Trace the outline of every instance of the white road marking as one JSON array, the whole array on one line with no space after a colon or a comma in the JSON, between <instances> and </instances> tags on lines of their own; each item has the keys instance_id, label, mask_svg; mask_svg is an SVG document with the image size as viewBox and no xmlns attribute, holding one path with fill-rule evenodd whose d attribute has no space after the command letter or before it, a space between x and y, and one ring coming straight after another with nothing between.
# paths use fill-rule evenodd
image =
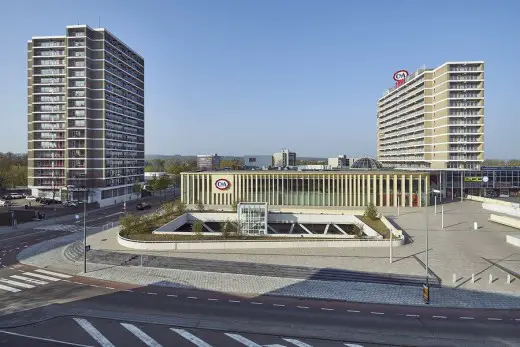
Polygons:
<instances>
[{"instance_id":1,"label":"white road marking","mask_svg":"<svg viewBox=\"0 0 520 347\"><path fill-rule=\"evenodd\" d=\"M258 302L251 302L251 304L256 305L261 305L264 303Z\"/></svg>"},{"instance_id":2,"label":"white road marking","mask_svg":"<svg viewBox=\"0 0 520 347\"><path fill-rule=\"evenodd\" d=\"M0 283L1 282L15 286L21 287L24 288L34 288L35 286L28 284L11 280L7 279L0 279Z\"/></svg>"},{"instance_id":3,"label":"white road marking","mask_svg":"<svg viewBox=\"0 0 520 347\"><path fill-rule=\"evenodd\" d=\"M432 318L443 319L447 319L447 317L445 316L432 316Z\"/></svg>"},{"instance_id":4,"label":"white road marking","mask_svg":"<svg viewBox=\"0 0 520 347\"><path fill-rule=\"evenodd\" d=\"M475 318L471 317L460 317L460 319L467 320L472 320Z\"/></svg>"},{"instance_id":5,"label":"white road marking","mask_svg":"<svg viewBox=\"0 0 520 347\"><path fill-rule=\"evenodd\" d=\"M177 295L171 294L167 294L168 297L179 297Z\"/></svg>"},{"instance_id":6,"label":"white road marking","mask_svg":"<svg viewBox=\"0 0 520 347\"><path fill-rule=\"evenodd\" d=\"M280 307L284 307L287 305L281 304L273 304L273 306Z\"/></svg>"},{"instance_id":7,"label":"white road marking","mask_svg":"<svg viewBox=\"0 0 520 347\"><path fill-rule=\"evenodd\" d=\"M236 334L229 333L225 333L227 336L244 345L248 347L262 347L262 346L240 335Z\"/></svg>"},{"instance_id":8,"label":"white road marking","mask_svg":"<svg viewBox=\"0 0 520 347\"><path fill-rule=\"evenodd\" d=\"M55 272L50 271L42 269L36 269L35 272L37 272L41 273L58 277L68 279L66 278L71 278L72 276Z\"/></svg>"},{"instance_id":9,"label":"white road marking","mask_svg":"<svg viewBox=\"0 0 520 347\"><path fill-rule=\"evenodd\" d=\"M183 337L187 340L194 344L198 347L212 347L211 345L205 342L199 338L193 335L185 330L181 329L171 328L169 329Z\"/></svg>"},{"instance_id":10,"label":"white road marking","mask_svg":"<svg viewBox=\"0 0 520 347\"><path fill-rule=\"evenodd\" d=\"M14 292L19 292L22 290L14 288L0 284L0 289L7 291Z\"/></svg>"},{"instance_id":11,"label":"white road marking","mask_svg":"<svg viewBox=\"0 0 520 347\"><path fill-rule=\"evenodd\" d=\"M358 344L344 343L345 346L350 347L363 347L363 346Z\"/></svg>"},{"instance_id":12,"label":"white road marking","mask_svg":"<svg viewBox=\"0 0 520 347\"><path fill-rule=\"evenodd\" d=\"M206 300L211 301L217 301L220 299L213 298L209 298Z\"/></svg>"},{"instance_id":13,"label":"white road marking","mask_svg":"<svg viewBox=\"0 0 520 347\"><path fill-rule=\"evenodd\" d=\"M186 298L191 299L195 299L195 300L199 298L197 297L189 296Z\"/></svg>"},{"instance_id":14,"label":"white road marking","mask_svg":"<svg viewBox=\"0 0 520 347\"><path fill-rule=\"evenodd\" d=\"M307 309L310 307L304 306L297 306L297 308L303 309Z\"/></svg>"},{"instance_id":15,"label":"white road marking","mask_svg":"<svg viewBox=\"0 0 520 347\"><path fill-rule=\"evenodd\" d=\"M384 313L380 312L371 312L371 314L380 315L384 315Z\"/></svg>"},{"instance_id":16,"label":"white road marking","mask_svg":"<svg viewBox=\"0 0 520 347\"><path fill-rule=\"evenodd\" d=\"M503 319L499 318L487 318L488 320L493 321L500 321Z\"/></svg>"},{"instance_id":17,"label":"white road marking","mask_svg":"<svg viewBox=\"0 0 520 347\"><path fill-rule=\"evenodd\" d=\"M75 321L93 338L103 347L115 347L114 345L91 324L86 320L81 318L74 318Z\"/></svg>"},{"instance_id":18,"label":"white road marking","mask_svg":"<svg viewBox=\"0 0 520 347\"><path fill-rule=\"evenodd\" d=\"M151 337L147 334L138 328L134 325L126 323L121 323L122 326L128 330L138 338L149 347L162 347L162 345L157 342Z\"/></svg>"},{"instance_id":19,"label":"white road marking","mask_svg":"<svg viewBox=\"0 0 520 347\"><path fill-rule=\"evenodd\" d=\"M415 317L413 318L419 317L419 315L411 314L407 314L404 316L409 317Z\"/></svg>"},{"instance_id":20,"label":"white road marking","mask_svg":"<svg viewBox=\"0 0 520 347\"><path fill-rule=\"evenodd\" d=\"M104 287L104 288L112 290L115 290L115 288L111 287Z\"/></svg>"},{"instance_id":21,"label":"white road marking","mask_svg":"<svg viewBox=\"0 0 520 347\"><path fill-rule=\"evenodd\" d=\"M298 347L312 347L312 346L308 344L295 339L285 338L282 339Z\"/></svg>"},{"instance_id":22,"label":"white road marking","mask_svg":"<svg viewBox=\"0 0 520 347\"><path fill-rule=\"evenodd\" d=\"M56 282L61 280L53 277L52 277L39 274L30 272L24 272L23 275L32 276L37 278L41 278L42 279Z\"/></svg>"},{"instance_id":23,"label":"white road marking","mask_svg":"<svg viewBox=\"0 0 520 347\"><path fill-rule=\"evenodd\" d=\"M240 301L234 300L229 300L229 302L234 303L240 303Z\"/></svg>"},{"instance_id":24,"label":"white road marking","mask_svg":"<svg viewBox=\"0 0 520 347\"><path fill-rule=\"evenodd\" d=\"M334 311L334 309L328 308L321 308L321 310L328 311Z\"/></svg>"},{"instance_id":25,"label":"white road marking","mask_svg":"<svg viewBox=\"0 0 520 347\"><path fill-rule=\"evenodd\" d=\"M151 292L147 292L147 294L152 295L157 295L157 293Z\"/></svg>"},{"instance_id":26,"label":"white road marking","mask_svg":"<svg viewBox=\"0 0 520 347\"><path fill-rule=\"evenodd\" d=\"M348 309L347 312L354 313L360 313L360 311L356 310L352 310Z\"/></svg>"},{"instance_id":27,"label":"white road marking","mask_svg":"<svg viewBox=\"0 0 520 347\"><path fill-rule=\"evenodd\" d=\"M1 333L9 335L18 336L32 339L49 342L58 343L62 345L66 345L80 347L94 347L90 345L88 345L78 344L69 342L46 338L33 336L7 331L0 330L0 334Z\"/></svg>"}]
</instances>

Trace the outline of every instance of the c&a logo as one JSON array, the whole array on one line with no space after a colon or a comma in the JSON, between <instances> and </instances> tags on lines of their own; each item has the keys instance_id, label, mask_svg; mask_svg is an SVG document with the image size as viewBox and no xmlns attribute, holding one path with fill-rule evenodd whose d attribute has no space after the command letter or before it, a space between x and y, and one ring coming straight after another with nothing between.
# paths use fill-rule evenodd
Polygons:
<instances>
[{"instance_id":1,"label":"c&a logo","mask_svg":"<svg viewBox=\"0 0 520 347\"><path fill-rule=\"evenodd\" d=\"M227 179L224 179L222 178L215 181L215 187L220 190L225 190L229 188L231 184Z\"/></svg>"}]
</instances>

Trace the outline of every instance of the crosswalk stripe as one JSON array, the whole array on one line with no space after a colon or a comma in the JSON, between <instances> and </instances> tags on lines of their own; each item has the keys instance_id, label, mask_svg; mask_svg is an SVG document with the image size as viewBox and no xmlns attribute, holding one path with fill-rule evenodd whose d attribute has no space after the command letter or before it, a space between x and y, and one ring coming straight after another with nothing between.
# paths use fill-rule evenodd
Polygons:
<instances>
[{"instance_id":1,"label":"crosswalk stripe","mask_svg":"<svg viewBox=\"0 0 520 347\"><path fill-rule=\"evenodd\" d=\"M212 347L212 346L199 338L186 331L182 329L180 329L170 328L170 329L186 339L197 346L198 347Z\"/></svg>"},{"instance_id":2,"label":"crosswalk stripe","mask_svg":"<svg viewBox=\"0 0 520 347\"><path fill-rule=\"evenodd\" d=\"M30 278L24 276L16 275L11 275L13 276L9 276L12 278L25 281L25 282L32 283L40 285L48 284L48 282L43 281Z\"/></svg>"},{"instance_id":3,"label":"crosswalk stripe","mask_svg":"<svg viewBox=\"0 0 520 347\"><path fill-rule=\"evenodd\" d=\"M71 278L72 276L64 274L54 272L42 269L36 269L35 272L39 272L45 274L54 276L62 278Z\"/></svg>"},{"instance_id":4,"label":"crosswalk stripe","mask_svg":"<svg viewBox=\"0 0 520 347\"><path fill-rule=\"evenodd\" d=\"M261 345L257 344L254 342L240 335L236 334L228 333L226 333L224 334L231 338L238 342L239 342L248 347L264 347Z\"/></svg>"},{"instance_id":5,"label":"crosswalk stripe","mask_svg":"<svg viewBox=\"0 0 520 347\"><path fill-rule=\"evenodd\" d=\"M24 288L34 288L35 286L28 284L15 281L7 279L0 279L0 283L1 282L15 286L21 287Z\"/></svg>"},{"instance_id":6,"label":"crosswalk stripe","mask_svg":"<svg viewBox=\"0 0 520 347\"><path fill-rule=\"evenodd\" d=\"M141 330L134 325L126 323L121 323L121 325L131 332L133 334L149 347L162 347L162 345L157 342L151 337Z\"/></svg>"},{"instance_id":7,"label":"crosswalk stripe","mask_svg":"<svg viewBox=\"0 0 520 347\"><path fill-rule=\"evenodd\" d=\"M80 318L74 318L75 321L95 340L103 347L115 347L105 336L101 334L101 332L94 327L91 323L84 319Z\"/></svg>"},{"instance_id":8,"label":"crosswalk stripe","mask_svg":"<svg viewBox=\"0 0 520 347\"><path fill-rule=\"evenodd\" d=\"M34 277L43 279L51 281L57 281L61 280L53 277L52 277L39 274L30 272L24 272L23 274L28 276L32 276Z\"/></svg>"},{"instance_id":9,"label":"crosswalk stripe","mask_svg":"<svg viewBox=\"0 0 520 347\"><path fill-rule=\"evenodd\" d=\"M1 289L12 292L19 292L22 290L14 288L0 284L0 289Z\"/></svg>"},{"instance_id":10,"label":"crosswalk stripe","mask_svg":"<svg viewBox=\"0 0 520 347\"><path fill-rule=\"evenodd\" d=\"M295 339L287 338L282 339L298 347L312 347L312 346L308 344Z\"/></svg>"}]
</instances>

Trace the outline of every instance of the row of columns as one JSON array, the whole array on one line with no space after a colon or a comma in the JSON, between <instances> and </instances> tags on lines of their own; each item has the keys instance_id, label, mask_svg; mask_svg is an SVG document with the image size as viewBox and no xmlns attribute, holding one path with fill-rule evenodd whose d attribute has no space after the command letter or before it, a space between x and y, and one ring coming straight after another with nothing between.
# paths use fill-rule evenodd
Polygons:
<instances>
[{"instance_id":1,"label":"row of columns","mask_svg":"<svg viewBox=\"0 0 520 347\"><path fill-rule=\"evenodd\" d=\"M397 206L399 200L399 206L406 207L406 194L413 195L414 181L417 181L417 193L418 206L422 206L422 191L428 192L428 174L349 174L345 175L331 174L298 175L290 174L234 174L229 189L220 191L213 188L214 182L220 177L213 173L182 173L181 186L182 200L188 204L195 204L199 201L208 205L226 205L241 201L266 202L271 205L333 206L365 206L371 202L378 206ZM300 182L308 184L305 192L301 190ZM413 206L413 201L410 195L407 206ZM397 185L399 178L401 182L401 189L398 193ZM292 179L292 185L287 184L286 179ZM321 185L323 192L314 190Z\"/></svg>"}]
</instances>

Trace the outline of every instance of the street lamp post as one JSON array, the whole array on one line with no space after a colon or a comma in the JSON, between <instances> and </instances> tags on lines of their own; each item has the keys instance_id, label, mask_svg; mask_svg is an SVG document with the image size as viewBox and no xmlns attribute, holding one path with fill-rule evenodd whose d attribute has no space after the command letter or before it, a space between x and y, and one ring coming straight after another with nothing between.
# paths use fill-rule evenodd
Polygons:
<instances>
[{"instance_id":1,"label":"street lamp post","mask_svg":"<svg viewBox=\"0 0 520 347\"><path fill-rule=\"evenodd\" d=\"M88 196L87 195L88 193L86 188L85 187L84 194L84 201L83 205L84 205L83 225L84 239L84 273L88 272L87 271L87 237L86 220L87 206L86 208Z\"/></svg>"}]
</instances>

